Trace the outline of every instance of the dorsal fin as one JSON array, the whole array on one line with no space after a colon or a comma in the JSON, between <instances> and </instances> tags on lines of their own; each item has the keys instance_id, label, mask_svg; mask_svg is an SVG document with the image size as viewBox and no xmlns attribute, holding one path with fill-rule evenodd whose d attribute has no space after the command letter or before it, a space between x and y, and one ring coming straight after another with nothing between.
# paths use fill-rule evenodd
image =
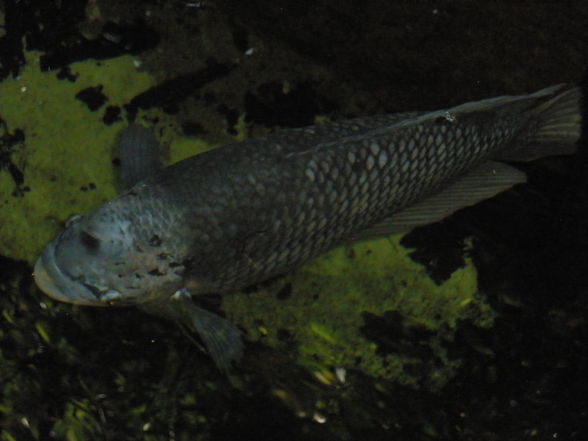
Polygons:
<instances>
[{"instance_id":1,"label":"dorsal fin","mask_svg":"<svg viewBox=\"0 0 588 441\"><path fill-rule=\"evenodd\" d=\"M136 124L131 124L121 132L119 139L119 153L121 165L121 181L124 189L128 189L140 181L150 176L161 169L159 146L152 130Z\"/></svg>"}]
</instances>

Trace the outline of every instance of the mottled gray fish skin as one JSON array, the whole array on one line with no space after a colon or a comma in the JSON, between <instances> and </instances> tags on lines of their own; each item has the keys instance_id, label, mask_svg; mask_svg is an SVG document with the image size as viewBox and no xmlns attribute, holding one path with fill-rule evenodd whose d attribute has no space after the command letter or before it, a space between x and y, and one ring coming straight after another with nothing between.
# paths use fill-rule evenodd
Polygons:
<instances>
[{"instance_id":1,"label":"mottled gray fish skin","mask_svg":"<svg viewBox=\"0 0 588 441\"><path fill-rule=\"evenodd\" d=\"M284 131L219 148L178 162L148 177L84 218L75 219L44 251L34 271L40 288L57 300L85 304L145 304L167 300L177 291L185 288L192 294L230 292L285 272L338 245L375 234L385 234L435 221L461 208L498 193L525 179L522 172L494 160L527 160L547 155L572 153L580 133L580 90L559 84L528 95L498 97L434 112L417 112L367 117Z\"/></svg>"}]
</instances>

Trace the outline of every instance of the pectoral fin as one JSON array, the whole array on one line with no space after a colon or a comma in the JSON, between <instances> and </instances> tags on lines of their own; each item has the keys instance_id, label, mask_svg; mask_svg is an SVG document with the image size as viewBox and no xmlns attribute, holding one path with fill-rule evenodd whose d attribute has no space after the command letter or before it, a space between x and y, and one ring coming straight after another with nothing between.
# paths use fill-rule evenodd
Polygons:
<instances>
[{"instance_id":1,"label":"pectoral fin","mask_svg":"<svg viewBox=\"0 0 588 441\"><path fill-rule=\"evenodd\" d=\"M180 325L198 333L206 348L220 370L226 371L230 369L231 363L241 358L243 353L242 333L237 327L227 320L194 304L186 290L180 290L167 301L159 303L138 305L142 309L151 314L163 317L174 321Z\"/></svg>"}]
</instances>

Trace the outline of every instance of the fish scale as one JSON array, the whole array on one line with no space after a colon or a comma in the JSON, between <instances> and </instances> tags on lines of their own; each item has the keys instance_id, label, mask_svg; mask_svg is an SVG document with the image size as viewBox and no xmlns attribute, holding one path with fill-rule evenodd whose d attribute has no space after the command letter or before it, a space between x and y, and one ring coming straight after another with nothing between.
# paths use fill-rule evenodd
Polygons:
<instances>
[{"instance_id":1,"label":"fish scale","mask_svg":"<svg viewBox=\"0 0 588 441\"><path fill-rule=\"evenodd\" d=\"M251 157L263 156L264 166L278 170L286 155L292 172L288 173L291 185L284 187L278 184L279 177L274 173L230 181L223 183L226 222L237 222L233 234L223 235L215 247L220 252L216 264L194 260L189 273L212 291L228 291L280 272L324 251L353 233L424 196L478 161L491 154L506 141L502 138L479 137L474 126L464 130L458 142L446 149L448 155L445 161L438 160L436 138L445 146L451 141L450 130L437 122L390 132L381 130L388 121L385 117L376 117L384 126L375 125L373 120L360 119L352 121L351 140L338 140L335 147L330 139L333 129L327 125L318 134L316 129L292 131L258 139L250 146L241 144L226 146L212 153L223 163L233 162L235 169L230 171L236 176L238 170L256 166ZM200 176L205 169L207 178L216 182L225 171L207 167L209 156L204 154L169 168L166 173L173 177L182 168L181 175ZM256 217L256 210L263 210L265 215L257 217L259 234L252 236L256 246L233 246L247 236L241 220ZM290 146L295 135L300 132L305 144L297 144L287 153L273 149L272 145ZM299 225L297 215L301 210L307 214L306 225ZM384 152L389 159L379 166L376 152ZM229 198L235 194L247 195L245 201ZM176 185L163 188L173 197ZM370 130L380 130L377 138L370 138ZM192 249L201 249L202 244L196 239ZM188 179L180 185L196 188ZM296 198L302 189L306 189L304 198ZM178 203L189 208L190 200ZM280 229L270 228L279 220ZM246 256L240 255L242 249L248 250ZM317 137L326 141L316 143ZM238 269L228 270L234 264ZM214 274L214 280L210 280L209 274ZM415 142L402 142L408 138ZM242 163L234 157L244 158ZM231 244L230 249L222 245Z\"/></svg>"}]
</instances>

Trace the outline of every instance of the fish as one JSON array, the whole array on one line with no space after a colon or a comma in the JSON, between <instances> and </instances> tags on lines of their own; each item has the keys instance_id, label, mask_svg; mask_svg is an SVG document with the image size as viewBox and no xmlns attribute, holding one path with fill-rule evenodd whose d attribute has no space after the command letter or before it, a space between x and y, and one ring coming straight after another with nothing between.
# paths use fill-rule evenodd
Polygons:
<instances>
[{"instance_id":1,"label":"fish","mask_svg":"<svg viewBox=\"0 0 588 441\"><path fill-rule=\"evenodd\" d=\"M239 328L226 319L196 304L200 296L208 294L228 294L290 271L330 249L364 239L383 236L439 221L456 211L489 198L527 180L524 173L506 162L527 161L546 156L575 153L582 125L580 88L560 83L526 95L501 96L467 103L436 111L399 113L369 116L280 131L238 143L228 144L162 168L159 160L157 142L151 130L133 123L124 130L120 139L124 192L88 214L71 216L64 229L45 247L34 266L34 278L39 289L57 301L90 306L117 306L134 305L147 312L174 320L198 334L219 369L226 370L244 354L243 337Z\"/></svg>"}]
</instances>

